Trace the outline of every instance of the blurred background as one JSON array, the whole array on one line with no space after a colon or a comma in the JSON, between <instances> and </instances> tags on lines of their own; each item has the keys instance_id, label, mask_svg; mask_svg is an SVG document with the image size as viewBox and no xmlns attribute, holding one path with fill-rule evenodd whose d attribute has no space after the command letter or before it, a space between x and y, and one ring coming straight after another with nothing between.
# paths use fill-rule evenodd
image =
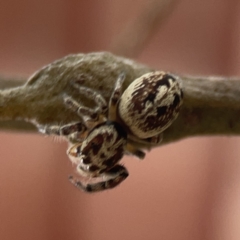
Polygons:
<instances>
[{"instance_id":1,"label":"blurred background","mask_svg":"<svg viewBox=\"0 0 240 240\"><path fill-rule=\"evenodd\" d=\"M131 157L124 157L123 162L130 172L130 177L115 189L95 194L87 194L77 190L68 181L67 176L75 171L66 155L67 144L39 134L31 134L0 132L0 240L60 240L64 239L79 240L118 240L122 239L155 240L161 239L172 240L236 240L240 238L240 137L212 137L190 138L152 150L143 162ZM0 4L0 73L10 76L19 76L28 77L42 66L71 53L111 50L110 46L118 34L123 31L128 24L147 8L151 1L143 0L127 1L108 0L94 1L68 0L2 0ZM236 0L180 0L177 4L171 14L141 51L136 60L159 69L194 75L240 75L240 2Z\"/></svg>"}]
</instances>

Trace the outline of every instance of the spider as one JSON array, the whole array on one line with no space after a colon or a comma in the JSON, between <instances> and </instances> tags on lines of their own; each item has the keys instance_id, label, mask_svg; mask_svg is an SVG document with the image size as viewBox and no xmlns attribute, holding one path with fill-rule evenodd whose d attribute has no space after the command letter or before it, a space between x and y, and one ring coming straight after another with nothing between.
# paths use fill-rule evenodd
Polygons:
<instances>
[{"instance_id":1,"label":"spider","mask_svg":"<svg viewBox=\"0 0 240 240\"><path fill-rule=\"evenodd\" d=\"M86 185L80 180L76 179L72 176L69 177L70 182L80 189L87 192L95 192L113 188L118 185L128 177L128 172L126 168L119 163L124 154L130 154L135 156L140 159L144 158L145 154L142 149L135 147L135 143L142 143L152 145L160 142L162 138L162 133L177 117L182 103L183 95L179 80L173 75L163 72L150 72L133 81L126 90L122 93L122 85L125 78L125 74L119 74L108 104L101 94L92 89L80 86L77 82L73 86L78 89L80 94L87 96L95 102L96 107L92 109L84 106L80 103L76 102L71 96L64 95L64 101L67 107L71 109L80 116L82 122L73 123L59 127L60 126L46 126L38 129L45 134L56 134L70 137L73 142L67 151L67 153L73 163L77 165L77 173L84 178L89 180Z\"/></svg>"}]
</instances>

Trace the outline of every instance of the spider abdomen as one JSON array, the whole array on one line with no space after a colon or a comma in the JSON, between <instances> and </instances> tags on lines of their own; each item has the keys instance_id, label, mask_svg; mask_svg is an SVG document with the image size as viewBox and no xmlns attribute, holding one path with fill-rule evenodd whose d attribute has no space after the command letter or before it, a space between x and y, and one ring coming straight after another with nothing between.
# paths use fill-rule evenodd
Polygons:
<instances>
[{"instance_id":1,"label":"spider abdomen","mask_svg":"<svg viewBox=\"0 0 240 240\"><path fill-rule=\"evenodd\" d=\"M139 138L144 139L155 136L163 131L172 124L172 123L177 117L182 103L183 95L179 80L172 75L164 72L152 72L144 75L133 81L121 96L118 107L118 114L121 119L128 128L130 132Z\"/></svg>"}]
</instances>

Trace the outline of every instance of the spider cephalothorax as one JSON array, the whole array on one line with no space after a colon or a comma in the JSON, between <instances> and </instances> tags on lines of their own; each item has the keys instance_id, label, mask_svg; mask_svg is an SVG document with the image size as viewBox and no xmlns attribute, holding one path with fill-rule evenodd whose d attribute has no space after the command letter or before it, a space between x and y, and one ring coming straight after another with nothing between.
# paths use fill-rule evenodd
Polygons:
<instances>
[{"instance_id":1,"label":"spider cephalothorax","mask_svg":"<svg viewBox=\"0 0 240 240\"><path fill-rule=\"evenodd\" d=\"M83 106L77 102L70 96L64 96L64 100L67 106L77 113L82 118L82 122L69 124L61 127L57 126L46 126L40 131L50 134L56 134L70 136L74 143L68 149L67 153L73 163L77 165L77 173L81 176L89 179L89 183L85 184L80 180L74 179L71 175L70 180L74 185L83 190L89 192L99 191L115 187L129 176L127 169L119 163L125 153L134 155L141 159L146 155L142 150L135 147L133 142L150 144L159 142L161 138L161 133L175 120L178 115L182 101L183 96L179 80L172 75L164 72L152 72L144 75L132 82L122 95L121 90L125 75L121 73L117 80L108 104L99 92L80 86L76 83L74 87L78 88L80 93L94 100L97 106L93 109Z\"/></svg>"}]
</instances>

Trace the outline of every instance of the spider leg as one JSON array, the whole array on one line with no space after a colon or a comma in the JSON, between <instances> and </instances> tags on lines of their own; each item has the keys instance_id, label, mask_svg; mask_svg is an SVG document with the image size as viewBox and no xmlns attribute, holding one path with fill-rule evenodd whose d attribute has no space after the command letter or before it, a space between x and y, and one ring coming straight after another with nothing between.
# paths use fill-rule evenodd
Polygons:
<instances>
[{"instance_id":1,"label":"spider leg","mask_svg":"<svg viewBox=\"0 0 240 240\"><path fill-rule=\"evenodd\" d=\"M158 144L162 141L163 137L163 133L161 133L157 135L146 139L141 139L131 134L129 134L128 138L133 142L134 142L141 145L148 145L150 147L155 146L153 145Z\"/></svg>"},{"instance_id":2,"label":"spider leg","mask_svg":"<svg viewBox=\"0 0 240 240\"><path fill-rule=\"evenodd\" d=\"M108 178L106 181L102 181L94 183L83 184L80 180L74 179L73 176L70 176L69 179L71 183L79 189L84 191L87 192L95 192L113 188L120 184L123 181L128 177L128 172L126 168L120 165L115 165L114 167L107 171L102 174L102 176L104 176Z\"/></svg>"},{"instance_id":3,"label":"spider leg","mask_svg":"<svg viewBox=\"0 0 240 240\"><path fill-rule=\"evenodd\" d=\"M73 86L78 89L80 93L89 99L93 100L96 103L97 107L96 109L97 111L102 113L106 113L108 106L106 101L102 95L96 91L90 88L84 87L83 87L79 84L81 83L75 82L74 81Z\"/></svg>"},{"instance_id":4,"label":"spider leg","mask_svg":"<svg viewBox=\"0 0 240 240\"><path fill-rule=\"evenodd\" d=\"M82 140L85 136L85 135L87 128L82 122L78 122L76 123L72 123L61 126L55 125L38 125L38 129L41 133L49 135L54 135L65 136L69 138L69 140L74 142L76 141L78 142Z\"/></svg>"},{"instance_id":5,"label":"spider leg","mask_svg":"<svg viewBox=\"0 0 240 240\"><path fill-rule=\"evenodd\" d=\"M110 99L108 109L108 119L111 121L115 121L117 117L117 104L121 96L122 92L122 85L124 81L125 77L125 74L123 73L121 73L118 78L117 80Z\"/></svg>"},{"instance_id":6,"label":"spider leg","mask_svg":"<svg viewBox=\"0 0 240 240\"><path fill-rule=\"evenodd\" d=\"M98 109L92 109L84 106L76 101L70 96L65 94L64 97L64 102L66 106L74 112L76 112L81 118L81 119L85 120L87 118L91 118L89 119L93 120L97 119L98 115Z\"/></svg>"},{"instance_id":7,"label":"spider leg","mask_svg":"<svg viewBox=\"0 0 240 240\"><path fill-rule=\"evenodd\" d=\"M150 138L149 138L145 140L151 144L159 144L161 141L162 143L163 135L162 133L159 134L154 136Z\"/></svg>"},{"instance_id":8,"label":"spider leg","mask_svg":"<svg viewBox=\"0 0 240 240\"><path fill-rule=\"evenodd\" d=\"M130 143L126 143L128 144L125 146L125 151L135 156L140 159L144 159L145 155L145 153L141 150L137 148Z\"/></svg>"},{"instance_id":9,"label":"spider leg","mask_svg":"<svg viewBox=\"0 0 240 240\"><path fill-rule=\"evenodd\" d=\"M86 107L77 102L71 97L67 95L64 95L64 101L67 107L78 114L88 129L92 129L94 127L98 124L106 120L103 112L101 111L100 107L97 107L93 109L88 107Z\"/></svg>"}]
</instances>

